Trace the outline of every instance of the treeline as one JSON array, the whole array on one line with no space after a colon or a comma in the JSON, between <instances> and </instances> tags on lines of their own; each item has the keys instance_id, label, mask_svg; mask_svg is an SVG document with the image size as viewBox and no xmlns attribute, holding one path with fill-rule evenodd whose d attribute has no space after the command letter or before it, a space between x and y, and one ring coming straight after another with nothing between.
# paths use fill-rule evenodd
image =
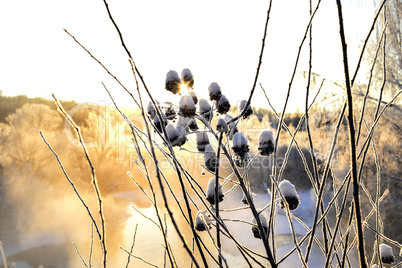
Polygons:
<instances>
[{"instance_id":1,"label":"treeline","mask_svg":"<svg viewBox=\"0 0 402 268\"><path fill-rule=\"evenodd\" d=\"M2 91L0 91L0 123L4 123L8 124L7 117L12 114L13 114L25 104L41 104L45 105L49 107L53 110L57 110L57 108L54 101L52 100L40 97L30 98L25 95L9 96L3 95ZM75 122L80 125L82 124L86 125L86 119L88 118L89 112L88 110L82 110L75 114L74 117ZM75 101L60 101L66 111L70 110L79 104Z\"/></svg>"}]
</instances>

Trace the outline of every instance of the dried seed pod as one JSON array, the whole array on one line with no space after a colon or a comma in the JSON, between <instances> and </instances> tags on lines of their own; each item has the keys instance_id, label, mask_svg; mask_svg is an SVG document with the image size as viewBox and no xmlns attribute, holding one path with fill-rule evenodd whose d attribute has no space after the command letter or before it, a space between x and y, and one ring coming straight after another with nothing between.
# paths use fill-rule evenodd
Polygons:
<instances>
[{"instance_id":1,"label":"dried seed pod","mask_svg":"<svg viewBox=\"0 0 402 268\"><path fill-rule=\"evenodd\" d=\"M199 102L199 114L202 116L209 122L212 117L212 112L213 114L212 108L208 101L205 99L200 99Z\"/></svg>"},{"instance_id":2,"label":"dried seed pod","mask_svg":"<svg viewBox=\"0 0 402 268\"><path fill-rule=\"evenodd\" d=\"M209 96L211 101L218 100L220 99L222 95L221 93L221 89L219 85L215 82L213 82L213 84L212 82L208 88L209 94Z\"/></svg>"},{"instance_id":3,"label":"dried seed pod","mask_svg":"<svg viewBox=\"0 0 402 268\"><path fill-rule=\"evenodd\" d=\"M195 119L190 119L189 123L189 127L191 131L195 131L199 129L197 122Z\"/></svg>"},{"instance_id":4,"label":"dried seed pod","mask_svg":"<svg viewBox=\"0 0 402 268\"><path fill-rule=\"evenodd\" d=\"M209 145L209 140L207 132L197 132L196 135L196 139L197 147L198 151L203 152L204 152L207 145Z\"/></svg>"},{"instance_id":5,"label":"dried seed pod","mask_svg":"<svg viewBox=\"0 0 402 268\"><path fill-rule=\"evenodd\" d=\"M169 140L172 145L173 146L177 146L179 137L180 137L180 133L177 130L174 125L170 124L168 124L165 129L166 131L167 136Z\"/></svg>"},{"instance_id":6,"label":"dried seed pod","mask_svg":"<svg viewBox=\"0 0 402 268\"><path fill-rule=\"evenodd\" d=\"M210 225L210 221L208 217L209 216L206 216L205 212L201 211L198 211L195 220L195 230L200 231L204 231L211 228Z\"/></svg>"},{"instance_id":7,"label":"dried seed pod","mask_svg":"<svg viewBox=\"0 0 402 268\"><path fill-rule=\"evenodd\" d=\"M280 181L279 188L285 199L289 207L289 210L295 210L298 206L300 202L299 197L295 189L295 187L292 183L287 180ZM285 205L282 199L281 204L281 205L282 210L285 206Z\"/></svg>"},{"instance_id":8,"label":"dried seed pod","mask_svg":"<svg viewBox=\"0 0 402 268\"><path fill-rule=\"evenodd\" d=\"M187 138L186 133L187 135L185 128L179 125L177 125L176 128L177 132L178 130L179 136L179 137L177 141L177 146L181 146L185 144L187 140Z\"/></svg>"},{"instance_id":9,"label":"dried seed pod","mask_svg":"<svg viewBox=\"0 0 402 268\"><path fill-rule=\"evenodd\" d=\"M272 152L273 154L275 142L274 137L272 131L265 129L260 134L258 138L258 149L261 155L264 156L269 156Z\"/></svg>"},{"instance_id":10,"label":"dried seed pod","mask_svg":"<svg viewBox=\"0 0 402 268\"><path fill-rule=\"evenodd\" d=\"M187 68L186 68L182 70L181 75L181 79L183 84L186 84L187 88L192 88L194 84L194 80L193 75L189 69Z\"/></svg>"},{"instance_id":11,"label":"dried seed pod","mask_svg":"<svg viewBox=\"0 0 402 268\"><path fill-rule=\"evenodd\" d=\"M165 109L165 113L167 120L174 120L176 117L177 116L175 108L174 109L173 104L169 103L167 103L167 107Z\"/></svg>"},{"instance_id":12,"label":"dried seed pod","mask_svg":"<svg viewBox=\"0 0 402 268\"><path fill-rule=\"evenodd\" d=\"M193 99L189 95L185 95L181 97L179 104L179 115L183 116L184 117L194 117L196 110L196 108Z\"/></svg>"},{"instance_id":13,"label":"dried seed pod","mask_svg":"<svg viewBox=\"0 0 402 268\"><path fill-rule=\"evenodd\" d=\"M174 94L176 94L180 92L181 80L177 72L173 70L171 70L167 73L165 81L165 89L173 93Z\"/></svg>"},{"instance_id":14,"label":"dried seed pod","mask_svg":"<svg viewBox=\"0 0 402 268\"><path fill-rule=\"evenodd\" d=\"M247 109L244 115L243 114L243 119L247 119L252 113L253 115L253 109L252 109L250 104L247 108ZM239 114L241 114L245 108L247 104L247 100L242 100L239 105Z\"/></svg>"},{"instance_id":15,"label":"dried seed pod","mask_svg":"<svg viewBox=\"0 0 402 268\"><path fill-rule=\"evenodd\" d=\"M222 95L217 102L217 111L221 114L225 114L229 111L231 106L229 101L228 100L225 96L226 95Z\"/></svg>"},{"instance_id":16,"label":"dried seed pod","mask_svg":"<svg viewBox=\"0 0 402 268\"><path fill-rule=\"evenodd\" d=\"M161 115L162 119L161 121L158 115L155 116L153 122L154 120L154 124L157 131L158 129L158 132L162 133L162 128L166 127L167 123L166 116L162 113Z\"/></svg>"},{"instance_id":17,"label":"dried seed pod","mask_svg":"<svg viewBox=\"0 0 402 268\"><path fill-rule=\"evenodd\" d=\"M254 237L260 239L261 239L261 236L258 227L257 227L256 219L253 217L251 221L252 221L253 225L254 224L252 227L252 232ZM269 232L268 231L268 226L266 216L262 213L260 213L259 216L260 221L265 233Z\"/></svg>"},{"instance_id":18,"label":"dried seed pod","mask_svg":"<svg viewBox=\"0 0 402 268\"><path fill-rule=\"evenodd\" d=\"M380 251L381 261L385 264L390 264L394 262L395 260L395 258L393 254L392 249L391 247L385 244L381 244L380 247Z\"/></svg>"},{"instance_id":19,"label":"dried seed pod","mask_svg":"<svg viewBox=\"0 0 402 268\"><path fill-rule=\"evenodd\" d=\"M153 101L149 101L148 105L147 106L147 112L150 116L153 120L156 114L156 110L152 102ZM156 104L159 105L159 103L160 102L156 101Z\"/></svg>"},{"instance_id":20,"label":"dried seed pod","mask_svg":"<svg viewBox=\"0 0 402 268\"><path fill-rule=\"evenodd\" d=\"M191 96L195 105L198 103L198 99L196 93L193 91L189 91L189 96Z\"/></svg>"},{"instance_id":21,"label":"dried seed pod","mask_svg":"<svg viewBox=\"0 0 402 268\"><path fill-rule=\"evenodd\" d=\"M216 204L215 203L215 184L216 178L211 178L208 184L207 191L206 195L207 194L206 198L208 202L212 205ZM218 201L221 202L223 201L224 197L221 187L222 187L220 183L219 182L218 189Z\"/></svg>"},{"instance_id":22,"label":"dried seed pod","mask_svg":"<svg viewBox=\"0 0 402 268\"><path fill-rule=\"evenodd\" d=\"M205 146L204 160L204 164L207 169L212 172L217 172L217 171L219 167L219 162L216 156L216 154L214 150L210 144L209 144Z\"/></svg>"},{"instance_id":23,"label":"dried seed pod","mask_svg":"<svg viewBox=\"0 0 402 268\"><path fill-rule=\"evenodd\" d=\"M249 152L249 148L247 139L245 138L241 132L239 132L235 134L233 138L233 144L232 148L233 152L243 160L245 159L248 152Z\"/></svg>"},{"instance_id":24,"label":"dried seed pod","mask_svg":"<svg viewBox=\"0 0 402 268\"><path fill-rule=\"evenodd\" d=\"M229 128L226 122L223 118L219 118L216 128L218 132L220 132L227 133L229 130Z\"/></svg>"}]
</instances>

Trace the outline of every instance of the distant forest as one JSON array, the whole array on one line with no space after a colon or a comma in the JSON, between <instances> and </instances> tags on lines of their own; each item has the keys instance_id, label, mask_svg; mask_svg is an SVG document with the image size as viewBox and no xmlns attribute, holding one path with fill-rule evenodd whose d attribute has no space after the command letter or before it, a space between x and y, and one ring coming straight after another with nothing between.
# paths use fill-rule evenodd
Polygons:
<instances>
[{"instance_id":1,"label":"distant forest","mask_svg":"<svg viewBox=\"0 0 402 268\"><path fill-rule=\"evenodd\" d=\"M41 104L45 105L49 107L53 110L57 110L57 108L54 101L52 100L40 97L30 98L25 95L9 96L3 95L2 91L0 91L0 123L9 123L6 118L10 115L13 114L24 105L28 103L29 104ZM86 124L85 120L87 119L89 112L84 110L83 112L80 111L79 113L75 114L74 119L78 124ZM68 111L78 104L77 102L72 100L73 101L60 101L64 108Z\"/></svg>"},{"instance_id":2,"label":"distant forest","mask_svg":"<svg viewBox=\"0 0 402 268\"><path fill-rule=\"evenodd\" d=\"M25 95L9 96L3 95L2 91L0 91L0 123L8 123L7 118L9 115L14 113L25 104L41 104L45 105L49 107L53 110L57 109L55 104L53 100L40 97L29 98ZM265 115L267 116L272 128L276 129L279 122L277 117L274 112L268 109L263 108L259 107L257 108L253 107L254 113L260 122L261 122ZM296 127L302 115L302 112L295 112L293 113L287 113L284 119L285 125ZM75 122L79 125L86 125L86 120L89 114L89 111L84 112L85 110L75 114L74 117ZM69 101L60 101L64 108L68 111L78 104L76 101L73 100ZM237 106L232 106L231 112L237 112ZM300 130L305 130L302 126Z\"/></svg>"}]
</instances>

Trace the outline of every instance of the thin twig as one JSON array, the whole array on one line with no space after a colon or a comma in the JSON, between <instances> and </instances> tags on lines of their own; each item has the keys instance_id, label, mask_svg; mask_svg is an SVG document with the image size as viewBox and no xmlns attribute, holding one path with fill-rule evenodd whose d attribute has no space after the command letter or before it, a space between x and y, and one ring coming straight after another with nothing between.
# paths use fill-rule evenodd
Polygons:
<instances>
[{"instance_id":1,"label":"thin twig","mask_svg":"<svg viewBox=\"0 0 402 268\"><path fill-rule=\"evenodd\" d=\"M134 255L127 250L123 248L120 245L119 248L127 253L128 255L140 260L146 264L154 267L158 268L158 266L153 264L148 261L147 261L142 258L135 255Z\"/></svg>"},{"instance_id":2,"label":"thin twig","mask_svg":"<svg viewBox=\"0 0 402 268\"><path fill-rule=\"evenodd\" d=\"M39 132L44 142L48 147L50 150L54 155L68 182L69 182L73 189L75 193L87 211L88 215L89 215L94 226L100 242L101 242L102 238L102 235L94 218L89 208L81 196L77 189L75 185L68 175L58 155L47 141L44 136L41 130Z\"/></svg>"},{"instance_id":3,"label":"thin twig","mask_svg":"<svg viewBox=\"0 0 402 268\"><path fill-rule=\"evenodd\" d=\"M71 243L73 244L75 248L77 253L84 265L84 266L88 268L88 266L80 253L78 248L75 242Z\"/></svg>"},{"instance_id":4,"label":"thin twig","mask_svg":"<svg viewBox=\"0 0 402 268\"><path fill-rule=\"evenodd\" d=\"M349 134L350 156L351 173L353 186L353 194L355 210L355 215L357 231L358 241L358 249L360 266L363 268L367 268L367 262L365 253L363 228L362 224L360 203L359 190L359 184L357 174L356 139L355 134L355 130L353 112L353 102L352 93L349 74L349 68L347 51L347 47L345 37L341 1L337 0L338 20L339 18L340 36L342 49L344 68L345 80L348 104L348 116Z\"/></svg>"},{"instance_id":5,"label":"thin twig","mask_svg":"<svg viewBox=\"0 0 402 268\"><path fill-rule=\"evenodd\" d=\"M76 133L84 153L91 172L91 181L93 185L96 195L99 207L98 213L99 213L101 224L101 228L102 234L101 239L101 243L103 255L103 267L106 268L107 264L107 259L106 236L106 232L104 215L103 210L103 202L98 185L94 167L89 156L89 154L83 139L80 129L73 120L70 116L64 109L61 104L56 97L52 94L59 111L69 123Z\"/></svg>"},{"instance_id":6,"label":"thin twig","mask_svg":"<svg viewBox=\"0 0 402 268\"><path fill-rule=\"evenodd\" d=\"M127 261L126 268L128 268L130 261L130 259L132 255L133 250L135 245L137 230L138 224L136 224L134 233L133 237L133 241L131 246L130 251L128 255L128 259Z\"/></svg>"}]
</instances>

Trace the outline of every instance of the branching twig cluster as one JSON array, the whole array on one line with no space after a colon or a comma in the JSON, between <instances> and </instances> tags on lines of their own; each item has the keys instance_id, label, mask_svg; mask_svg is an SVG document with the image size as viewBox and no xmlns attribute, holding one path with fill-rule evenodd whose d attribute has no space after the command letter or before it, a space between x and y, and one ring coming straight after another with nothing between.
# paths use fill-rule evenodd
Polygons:
<instances>
[{"instance_id":1,"label":"branching twig cluster","mask_svg":"<svg viewBox=\"0 0 402 268\"><path fill-rule=\"evenodd\" d=\"M92 54L71 34L65 30L82 48L111 75L129 95L140 109L145 128L141 129L130 121L128 117L120 110L106 86L102 83L120 114L131 129L132 141L138 157L136 165L148 182L147 186L142 185L128 172L129 176L154 207L156 220L147 217L134 207L142 215L159 229L163 238L163 247L165 251L165 266L178 267L176 252L169 239L165 214L158 199L161 198L169 220L191 262L195 267L210 266L228 267L229 263L221 240L227 239L235 246L245 265L278 267L296 251L302 267L308 267L312 252L323 255L325 262L322 267L350 267L354 259L351 252L357 248L360 267L368 267L368 255L364 227L373 232L377 257L372 259L381 266L386 259L381 258L380 244L384 240L401 249L401 244L383 235L380 204L389 192L381 192L381 172L373 134L376 125L385 111L399 95L401 91L381 109L383 91L386 83L386 75L384 66L383 82L371 126L367 125L365 105L370 85L369 81L358 124L353 118L356 111L353 96L353 86L366 46L378 17L385 4L385 0L380 5L364 44L353 77L348 76L350 72L341 1L337 0L337 4L345 78L346 101L340 110L334 127L330 149L321 172L316 154L316 140L310 125L310 112L324 84L323 80L315 97L310 102L313 47L313 20L320 7L320 0L314 9L310 0L310 16L298 52L289 84L285 104L280 115L272 106L267 94L260 84L269 104L279 121L275 137L270 130L260 134L258 147L259 151L250 153L247 140L237 128L247 115L257 83L266 39L272 1L269 5L256 74L248 99L237 115L225 118L219 107L221 97L211 97L212 105L209 113L186 111L191 105L180 104L169 111L189 120L182 128L183 132L172 131L161 105L153 96L138 68L111 13L108 3L104 0L107 13L117 32L122 45L127 55L135 83L136 97ZM283 177L292 146L296 148L309 179L316 202L311 221L303 222L293 211L301 201L292 184ZM176 150L177 139L184 139L182 145L189 136L198 137L198 133L206 133L217 145L216 151L209 142L204 150L199 149L204 156L204 168L213 175L207 189L203 187L179 160L180 150ZM100 226L64 169L60 159L41 133L43 140L55 156L68 181L89 214L103 252L103 267L107 265L106 231L102 197L98 187L95 172L79 128L55 98L56 103L60 111L76 132L91 171L91 177L99 207ZM283 121L303 46L309 39L309 66L306 90L305 111L294 131ZM249 176L249 171L254 168L253 161L267 156L272 163L272 172L269 177L271 199L259 210L251 188L252 180ZM344 178L337 178L333 171L333 163L346 111L348 120L350 157L350 167ZM370 144L374 151L377 169L376 190L374 197L367 190L362 179L362 172ZM260 239L264 253L251 249L246 243L242 243L231 227L230 222L241 224L250 229L250 239ZM286 216L289 225L292 248L285 253L279 253L277 229L278 222L283 221L282 215ZM230 194L239 188L243 195L244 207L221 208L220 203L225 195ZM305 154L296 138L304 125L308 137L309 160ZM128 255L127 268L132 257L157 268L155 264L136 255L134 245L137 232L136 227L131 250L122 249ZM278 149L282 141L281 135L289 134L290 142L280 165ZM175 173L175 178L167 177L156 154L161 154ZM361 188L370 201L372 208L367 215L361 207ZM183 76L181 81L170 80L167 87L186 85L191 92L192 85ZM235 213L245 209L254 217L249 221L237 218ZM385 23L383 35L378 45L377 54L382 43L385 62ZM363 125L368 133L360 148L359 143ZM174 179L180 185L180 193L173 191L171 184ZM148 108L143 103L142 88L150 101ZM375 214L375 228L369 225L368 221ZM194 131L190 126L192 121L202 128ZM216 126L212 118L220 113L221 117ZM304 234L295 229L296 223L303 227ZM231 176L221 176L223 169L230 171ZM332 181L332 194L325 191ZM182 234L189 230L192 235L191 239ZM185 225L179 225L178 218L184 218ZM150 171L151 167L155 171L156 183ZM146 164L146 159L152 159L152 167ZM350 213L347 217L345 211L349 207ZM187 148L183 148L187 152L195 152ZM372 65L376 64L377 53ZM223 189L229 189L224 195ZM81 256L84 265L88 266ZM223 163L229 164L224 168Z\"/></svg>"}]
</instances>

